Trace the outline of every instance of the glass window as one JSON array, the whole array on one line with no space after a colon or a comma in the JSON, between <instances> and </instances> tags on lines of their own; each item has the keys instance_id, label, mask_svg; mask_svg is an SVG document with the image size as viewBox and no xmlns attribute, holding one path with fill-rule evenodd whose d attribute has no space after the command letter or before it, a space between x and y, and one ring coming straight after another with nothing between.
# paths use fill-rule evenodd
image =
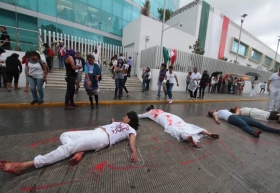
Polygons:
<instances>
[{"instance_id":1,"label":"glass window","mask_svg":"<svg viewBox=\"0 0 280 193\"><path fill-rule=\"evenodd\" d=\"M265 59L264 64L267 66L271 66L272 60L272 59L266 56L265 55Z\"/></svg>"},{"instance_id":2,"label":"glass window","mask_svg":"<svg viewBox=\"0 0 280 193\"><path fill-rule=\"evenodd\" d=\"M132 6L133 5L128 4L130 3L124 2L123 7L123 18L124 20L131 21Z\"/></svg>"},{"instance_id":3,"label":"glass window","mask_svg":"<svg viewBox=\"0 0 280 193\"><path fill-rule=\"evenodd\" d=\"M1 2L10 4L15 5L16 5L16 2L13 0L1 0Z\"/></svg>"},{"instance_id":4,"label":"glass window","mask_svg":"<svg viewBox=\"0 0 280 193\"><path fill-rule=\"evenodd\" d=\"M91 7L89 6L87 10L87 26L100 30L101 30L102 18L102 11L93 7Z\"/></svg>"},{"instance_id":5,"label":"glass window","mask_svg":"<svg viewBox=\"0 0 280 193\"><path fill-rule=\"evenodd\" d=\"M38 2L38 12L48 15L56 17L56 9L54 9L56 6L56 0L41 0L36 2Z\"/></svg>"},{"instance_id":6,"label":"glass window","mask_svg":"<svg viewBox=\"0 0 280 193\"><path fill-rule=\"evenodd\" d=\"M140 16L140 10L138 8L134 7L132 7L132 21L135 19Z\"/></svg>"},{"instance_id":7,"label":"glass window","mask_svg":"<svg viewBox=\"0 0 280 193\"><path fill-rule=\"evenodd\" d=\"M133 0L135 3L141 6L142 6L141 0Z\"/></svg>"},{"instance_id":8,"label":"glass window","mask_svg":"<svg viewBox=\"0 0 280 193\"><path fill-rule=\"evenodd\" d=\"M102 15L101 26L101 30L106 32L111 33L113 31L112 28L113 20L113 16L110 14L104 11L102 11Z\"/></svg>"},{"instance_id":9,"label":"glass window","mask_svg":"<svg viewBox=\"0 0 280 193\"><path fill-rule=\"evenodd\" d=\"M238 54L241 55L246 56L247 54L248 46L240 42L239 48L238 50ZM232 51L236 53L237 51L238 44L238 40L234 39L233 45L232 47Z\"/></svg>"},{"instance_id":10,"label":"glass window","mask_svg":"<svg viewBox=\"0 0 280 193\"><path fill-rule=\"evenodd\" d=\"M112 27L113 31L112 32L113 34L118 36L122 36L122 28L123 26L122 19L121 19L118 17L114 17L113 19L113 23Z\"/></svg>"},{"instance_id":11,"label":"glass window","mask_svg":"<svg viewBox=\"0 0 280 193\"><path fill-rule=\"evenodd\" d=\"M108 13L112 13L113 8L113 4L112 0L108 0L104 1L104 0L102 2L102 7L101 8L102 10L107 12Z\"/></svg>"},{"instance_id":12,"label":"glass window","mask_svg":"<svg viewBox=\"0 0 280 193\"><path fill-rule=\"evenodd\" d=\"M88 6L85 4L78 1L74 1L74 8L73 6L74 14L74 22L75 22L82 25L86 25L87 23L88 18L87 13L88 15L87 8Z\"/></svg>"},{"instance_id":13,"label":"glass window","mask_svg":"<svg viewBox=\"0 0 280 193\"><path fill-rule=\"evenodd\" d=\"M79 0L79 1L84 3L87 4L88 3L87 0ZM91 0L89 0L89 1L90 1Z\"/></svg>"},{"instance_id":14,"label":"glass window","mask_svg":"<svg viewBox=\"0 0 280 193\"><path fill-rule=\"evenodd\" d=\"M274 68L276 71L279 69L280 65L280 63L278 62L276 62Z\"/></svg>"},{"instance_id":15,"label":"glass window","mask_svg":"<svg viewBox=\"0 0 280 193\"><path fill-rule=\"evenodd\" d=\"M39 19L38 20L38 25L39 29L45 30L48 31L59 33L63 33L62 29L57 27L57 24L53 22L47 20ZM66 33L65 31L64 33Z\"/></svg>"},{"instance_id":16,"label":"glass window","mask_svg":"<svg viewBox=\"0 0 280 193\"><path fill-rule=\"evenodd\" d=\"M74 17L73 4L72 0L57 0L57 17L63 19L74 22Z\"/></svg>"},{"instance_id":17,"label":"glass window","mask_svg":"<svg viewBox=\"0 0 280 193\"><path fill-rule=\"evenodd\" d=\"M37 2L39 1L29 0L17 0L17 5L26 9L33 10L33 11L37 11Z\"/></svg>"},{"instance_id":18,"label":"glass window","mask_svg":"<svg viewBox=\"0 0 280 193\"><path fill-rule=\"evenodd\" d=\"M10 35L11 46L13 50L15 48L16 34L16 29L10 27L16 27L16 17L15 12L10 11L2 9L0 9L0 19L1 25L5 26L8 34Z\"/></svg>"},{"instance_id":19,"label":"glass window","mask_svg":"<svg viewBox=\"0 0 280 193\"><path fill-rule=\"evenodd\" d=\"M88 4L96 8L99 8L100 10L101 6L102 0L88 0Z\"/></svg>"},{"instance_id":20,"label":"glass window","mask_svg":"<svg viewBox=\"0 0 280 193\"><path fill-rule=\"evenodd\" d=\"M262 53L259 52L253 49L251 53L251 59L255 60L256 61L260 62L262 54Z\"/></svg>"},{"instance_id":21,"label":"glass window","mask_svg":"<svg viewBox=\"0 0 280 193\"><path fill-rule=\"evenodd\" d=\"M118 17L122 18L123 14L123 0L114 0L113 3L113 15Z\"/></svg>"}]
</instances>

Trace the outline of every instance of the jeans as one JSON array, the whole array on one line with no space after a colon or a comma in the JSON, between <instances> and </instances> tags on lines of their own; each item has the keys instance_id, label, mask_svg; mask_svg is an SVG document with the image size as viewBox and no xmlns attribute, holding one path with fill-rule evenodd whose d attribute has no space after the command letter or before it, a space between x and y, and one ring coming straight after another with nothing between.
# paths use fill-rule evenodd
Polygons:
<instances>
[{"instance_id":1,"label":"jeans","mask_svg":"<svg viewBox=\"0 0 280 193\"><path fill-rule=\"evenodd\" d=\"M278 111L280 107L280 89L276 89L274 90L270 90L270 98L269 111L274 111L272 110Z\"/></svg>"},{"instance_id":2,"label":"jeans","mask_svg":"<svg viewBox=\"0 0 280 193\"><path fill-rule=\"evenodd\" d=\"M146 89L147 79L143 79L142 84L142 91L144 92Z\"/></svg>"},{"instance_id":3,"label":"jeans","mask_svg":"<svg viewBox=\"0 0 280 193\"><path fill-rule=\"evenodd\" d=\"M166 86L164 86L164 84L162 82L158 81L158 92L157 97L160 98L161 94L161 87L163 87L163 90L166 97L167 94Z\"/></svg>"},{"instance_id":4,"label":"jeans","mask_svg":"<svg viewBox=\"0 0 280 193\"><path fill-rule=\"evenodd\" d=\"M51 70L52 68L52 59L47 57L46 58L47 64L48 66L48 70Z\"/></svg>"},{"instance_id":5,"label":"jeans","mask_svg":"<svg viewBox=\"0 0 280 193\"><path fill-rule=\"evenodd\" d=\"M212 85L211 93L215 93L216 92L216 88L217 84L213 84L215 85Z\"/></svg>"},{"instance_id":6,"label":"jeans","mask_svg":"<svg viewBox=\"0 0 280 193\"><path fill-rule=\"evenodd\" d=\"M171 98L172 100L172 89L174 85L174 83L169 83L168 87L167 88L167 94L170 100Z\"/></svg>"},{"instance_id":7,"label":"jeans","mask_svg":"<svg viewBox=\"0 0 280 193\"><path fill-rule=\"evenodd\" d=\"M74 76L67 76L66 80L67 84L67 88L65 96L65 104L67 105L73 103L74 103L74 99L75 87L75 83L76 77Z\"/></svg>"},{"instance_id":8,"label":"jeans","mask_svg":"<svg viewBox=\"0 0 280 193\"><path fill-rule=\"evenodd\" d=\"M0 67L0 87L2 83L1 82L1 76L3 79L3 85L6 86L7 80L6 71L6 67Z\"/></svg>"},{"instance_id":9,"label":"jeans","mask_svg":"<svg viewBox=\"0 0 280 193\"><path fill-rule=\"evenodd\" d=\"M228 123L229 123L240 128L246 132L250 134L251 134L255 131L250 127L255 127L264 131L270 132L273 133L280 133L280 130L272 128L268 126L264 125L261 123L251 118L243 116L231 115L228 119Z\"/></svg>"},{"instance_id":10,"label":"jeans","mask_svg":"<svg viewBox=\"0 0 280 193\"><path fill-rule=\"evenodd\" d=\"M199 92L199 97L202 98L204 97L205 90L206 86L206 84L204 85L200 85Z\"/></svg>"},{"instance_id":11,"label":"jeans","mask_svg":"<svg viewBox=\"0 0 280 193\"><path fill-rule=\"evenodd\" d=\"M44 81L42 78L37 78L29 77L29 81L30 87L32 93L33 99L33 101L43 101L44 97L43 87ZM38 99L38 96L37 91L38 89L39 97ZM36 89L37 86L37 90Z\"/></svg>"},{"instance_id":12,"label":"jeans","mask_svg":"<svg viewBox=\"0 0 280 193\"><path fill-rule=\"evenodd\" d=\"M63 57L59 56L58 55L59 63L59 68L62 69L63 69L64 65Z\"/></svg>"},{"instance_id":13,"label":"jeans","mask_svg":"<svg viewBox=\"0 0 280 193\"><path fill-rule=\"evenodd\" d=\"M124 76L123 82L123 86L122 86L126 93L128 93L128 91L125 85L125 84L127 80L128 75L126 76Z\"/></svg>"},{"instance_id":14,"label":"jeans","mask_svg":"<svg viewBox=\"0 0 280 193\"><path fill-rule=\"evenodd\" d=\"M148 78L146 81L146 90L149 90L149 84L150 80Z\"/></svg>"},{"instance_id":15,"label":"jeans","mask_svg":"<svg viewBox=\"0 0 280 193\"><path fill-rule=\"evenodd\" d=\"M123 87L123 83L124 79L115 79L115 96L116 98L118 94L118 97L121 97L122 95Z\"/></svg>"}]
</instances>

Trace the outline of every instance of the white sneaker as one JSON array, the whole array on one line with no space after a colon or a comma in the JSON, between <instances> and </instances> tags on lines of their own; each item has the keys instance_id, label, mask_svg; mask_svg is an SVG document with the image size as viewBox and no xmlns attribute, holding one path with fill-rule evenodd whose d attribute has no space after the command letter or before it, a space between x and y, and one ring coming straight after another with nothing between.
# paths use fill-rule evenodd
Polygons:
<instances>
[{"instance_id":1,"label":"white sneaker","mask_svg":"<svg viewBox=\"0 0 280 193\"><path fill-rule=\"evenodd\" d=\"M171 104L172 103L172 99L168 101L170 102L169 103Z\"/></svg>"},{"instance_id":2,"label":"white sneaker","mask_svg":"<svg viewBox=\"0 0 280 193\"><path fill-rule=\"evenodd\" d=\"M168 101L170 101L169 97L167 100Z\"/></svg>"}]
</instances>

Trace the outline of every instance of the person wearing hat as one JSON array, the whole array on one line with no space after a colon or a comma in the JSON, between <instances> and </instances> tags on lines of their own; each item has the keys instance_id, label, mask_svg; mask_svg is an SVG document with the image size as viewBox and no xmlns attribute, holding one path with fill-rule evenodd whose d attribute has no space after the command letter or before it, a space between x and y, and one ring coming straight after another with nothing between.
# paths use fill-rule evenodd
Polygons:
<instances>
[{"instance_id":1,"label":"person wearing hat","mask_svg":"<svg viewBox=\"0 0 280 193\"><path fill-rule=\"evenodd\" d=\"M91 108L94 109L93 98L93 94L96 102L96 109L99 109L98 100L99 96L98 98L99 77L101 76L101 71L99 66L96 62L95 64L95 58L92 54L88 54L90 55L87 55L87 61L84 67L85 77L85 79L84 86L89 97L90 102L91 104Z\"/></svg>"},{"instance_id":2,"label":"person wearing hat","mask_svg":"<svg viewBox=\"0 0 280 193\"><path fill-rule=\"evenodd\" d=\"M40 155L36 156L33 160L22 162L8 162L4 160L0 160L0 168L2 171L19 175L23 173L27 170L33 168L37 169L42 167L48 165L58 162L69 157L72 155L74 156L69 160L70 165L74 165L78 164L81 160L83 156L85 151L98 151L107 147L110 147L119 142L128 139L131 152L130 159L131 162L137 162L136 135L137 135L136 131L139 126L139 118L135 112L131 111L126 114L121 122L116 122L112 118L112 123L107 125L101 126L93 130L88 130L62 133L60 136L60 140L62 144L55 150L48 153L44 155Z\"/></svg>"},{"instance_id":3,"label":"person wearing hat","mask_svg":"<svg viewBox=\"0 0 280 193\"><path fill-rule=\"evenodd\" d=\"M76 60L75 62L76 52L73 50L68 50L66 53L66 54L63 59L64 59L65 66L66 72L65 79L67 83L67 88L65 96L65 110L74 110L77 106L74 102L75 84L77 74L76 72L77 68L78 70L82 68L81 66L76 66Z\"/></svg>"},{"instance_id":4,"label":"person wearing hat","mask_svg":"<svg viewBox=\"0 0 280 193\"><path fill-rule=\"evenodd\" d=\"M202 73L201 79L199 85L200 85L199 92L199 97L197 97L203 99L204 97L205 88L206 88L208 82L209 84L209 75L207 71L208 70L204 70L203 75Z\"/></svg>"},{"instance_id":5,"label":"person wearing hat","mask_svg":"<svg viewBox=\"0 0 280 193\"><path fill-rule=\"evenodd\" d=\"M7 80L6 73L6 61L7 57L4 49L0 47L0 89L2 86L1 78L3 78L3 85L5 89L6 87Z\"/></svg>"}]
</instances>

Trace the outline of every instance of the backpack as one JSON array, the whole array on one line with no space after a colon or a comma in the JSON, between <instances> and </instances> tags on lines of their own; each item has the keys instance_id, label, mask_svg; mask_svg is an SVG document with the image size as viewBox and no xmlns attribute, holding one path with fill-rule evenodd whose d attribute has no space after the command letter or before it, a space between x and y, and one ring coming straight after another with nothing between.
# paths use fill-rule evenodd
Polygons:
<instances>
[{"instance_id":1,"label":"backpack","mask_svg":"<svg viewBox=\"0 0 280 193\"><path fill-rule=\"evenodd\" d=\"M48 50L48 57L53 58L55 54L54 55L54 51L50 48Z\"/></svg>"},{"instance_id":2,"label":"backpack","mask_svg":"<svg viewBox=\"0 0 280 193\"><path fill-rule=\"evenodd\" d=\"M58 55L63 57L64 55L65 57L66 52L64 48L62 48L58 51Z\"/></svg>"}]
</instances>

